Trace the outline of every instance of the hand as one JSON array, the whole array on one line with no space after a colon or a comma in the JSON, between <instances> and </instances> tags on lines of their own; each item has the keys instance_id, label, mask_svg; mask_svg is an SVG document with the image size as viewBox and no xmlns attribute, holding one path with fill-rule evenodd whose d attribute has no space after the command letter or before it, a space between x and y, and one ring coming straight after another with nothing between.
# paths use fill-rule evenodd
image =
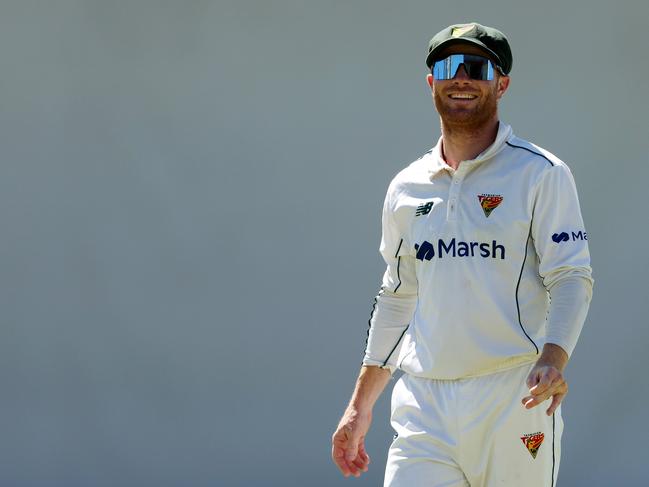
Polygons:
<instances>
[{"instance_id":1,"label":"hand","mask_svg":"<svg viewBox=\"0 0 649 487\"><path fill-rule=\"evenodd\" d=\"M367 471L370 460L369 456L365 450L364 440L371 423L371 412L367 413L359 413L355 408L348 408L345 412L335 432L332 437L332 459L345 477L352 475L356 477Z\"/></svg>"},{"instance_id":2,"label":"hand","mask_svg":"<svg viewBox=\"0 0 649 487\"><path fill-rule=\"evenodd\" d=\"M560 370L556 367L552 365L542 364L537 363L529 374L526 382L529 389L530 394L522 399L522 403L526 409L530 409L540 404L552 396L552 401L550 407L545 411L548 416L552 415L568 392L568 386Z\"/></svg>"}]
</instances>

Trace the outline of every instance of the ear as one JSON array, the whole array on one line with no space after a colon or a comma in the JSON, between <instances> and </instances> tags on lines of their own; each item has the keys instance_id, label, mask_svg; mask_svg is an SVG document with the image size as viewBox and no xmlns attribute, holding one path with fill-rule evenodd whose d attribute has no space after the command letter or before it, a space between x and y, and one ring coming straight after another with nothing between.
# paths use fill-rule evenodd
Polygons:
<instances>
[{"instance_id":1,"label":"ear","mask_svg":"<svg viewBox=\"0 0 649 487\"><path fill-rule=\"evenodd\" d=\"M510 83L510 77L508 76L501 75L498 77L497 84L497 99L499 99L504 95L508 88Z\"/></svg>"},{"instance_id":2,"label":"ear","mask_svg":"<svg viewBox=\"0 0 649 487\"><path fill-rule=\"evenodd\" d=\"M427 82L430 88L433 89L433 75L429 73L427 76Z\"/></svg>"}]
</instances>

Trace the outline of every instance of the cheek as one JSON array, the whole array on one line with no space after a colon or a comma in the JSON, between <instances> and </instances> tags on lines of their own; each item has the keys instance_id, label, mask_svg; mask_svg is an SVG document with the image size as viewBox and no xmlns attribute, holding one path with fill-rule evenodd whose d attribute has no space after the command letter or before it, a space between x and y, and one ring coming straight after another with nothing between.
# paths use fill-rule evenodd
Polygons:
<instances>
[{"instance_id":1,"label":"cheek","mask_svg":"<svg viewBox=\"0 0 649 487\"><path fill-rule=\"evenodd\" d=\"M443 90L444 86L444 81L434 81L434 79L431 83L431 87L432 93L434 97L438 97Z\"/></svg>"}]
</instances>

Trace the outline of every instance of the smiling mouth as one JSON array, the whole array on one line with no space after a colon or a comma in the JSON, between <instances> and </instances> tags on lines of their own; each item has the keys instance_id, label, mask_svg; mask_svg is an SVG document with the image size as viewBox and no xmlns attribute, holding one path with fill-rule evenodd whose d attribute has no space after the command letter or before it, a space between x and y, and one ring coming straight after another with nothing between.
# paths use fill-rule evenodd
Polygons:
<instances>
[{"instance_id":1,"label":"smiling mouth","mask_svg":"<svg viewBox=\"0 0 649 487\"><path fill-rule=\"evenodd\" d=\"M477 98L477 96L472 94L466 93L455 93L449 95L449 98L456 100L472 100L476 98Z\"/></svg>"}]
</instances>

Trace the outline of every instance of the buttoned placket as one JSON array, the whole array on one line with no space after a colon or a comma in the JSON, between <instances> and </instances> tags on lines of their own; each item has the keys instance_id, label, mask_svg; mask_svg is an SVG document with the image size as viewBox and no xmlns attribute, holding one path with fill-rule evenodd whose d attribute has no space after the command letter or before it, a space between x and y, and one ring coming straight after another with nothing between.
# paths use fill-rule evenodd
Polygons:
<instances>
[{"instance_id":1,"label":"buttoned placket","mask_svg":"<svg viewBox=\"0 0 649 487\"><path fill-rule=\"evenodd\" d=\"M460 195L462 186L467 170L467 162L465 161L459 165L458 169L450 172L451 179L448 197L447 214L447 221L456 221L459 210Z\"/></svg>"}]
</instances>

